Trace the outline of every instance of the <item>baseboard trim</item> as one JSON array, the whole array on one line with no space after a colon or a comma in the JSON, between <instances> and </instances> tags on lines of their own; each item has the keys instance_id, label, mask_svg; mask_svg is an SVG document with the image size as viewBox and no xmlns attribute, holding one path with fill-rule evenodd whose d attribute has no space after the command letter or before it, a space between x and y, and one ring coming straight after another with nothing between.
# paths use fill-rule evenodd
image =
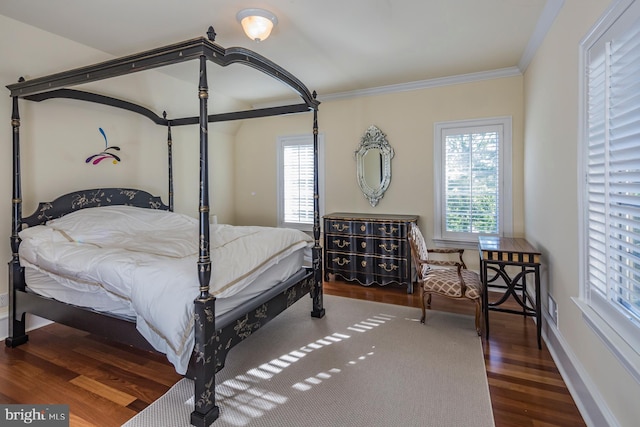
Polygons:
<instances>
[{"instance_id":1,"label":"baseboard trim","mask_svg":"<svg viewBox=\"0 0 640 427\"><path fill-rule=\"evenodd\" d=\"M543 311L544 322L542 326L543 337L552 357L576 404L587 426L594 427L619 427L619 424L611 412L584 368L576 357L551 319L549 314Z\"/></svg>"}]
</instances>

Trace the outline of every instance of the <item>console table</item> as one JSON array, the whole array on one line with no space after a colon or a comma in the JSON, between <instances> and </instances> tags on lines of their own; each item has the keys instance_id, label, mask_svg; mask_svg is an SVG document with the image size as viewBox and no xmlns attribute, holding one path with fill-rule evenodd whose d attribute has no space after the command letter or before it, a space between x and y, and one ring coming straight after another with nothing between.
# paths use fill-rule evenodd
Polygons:
<instances>
[{"instance_id":1,"label":"console table","mask_svg":"<svg viewBox=\"0 0 640 427\"><path fill-rule=\"evenodd\" d=\"M411 258L408 236L409 224L417 222L418 216L409 215L362 214L352 213L334 213L324 216L324 262L325 280L329 279L330 273L349 281L356 281L364 285L378 284L385 285L392 283L406 284L408 293L413 293Z\"/></svg>"},{"instance_id":2,"label":"console table","mask_svg":"<svg viewBox=\"0 0 640 427\"><path fill-rule=\"evenodd\" d=\"M485 322L486 337L489 338L489 311L497 311L536 317L537 339L538 348L541 348L541 325L542 327L540 292L540 252L524 239L517 238L479 237L480 271L481 281L483 285L483 307ZM493 302L488 302L488 288L490 284L494 287L505 289L504 295L498 300ZM521 310L516 310L498 307L511 297L520 305ZM535 300L530 296L526 278L530 274L534 275L534 284ZM517 272L512 278L507 271L508 266L515 266ZM506 285L495 283L501 277ZM490 278L488 274L490 270L493 274Z\"/></svg>"}]
</instances>

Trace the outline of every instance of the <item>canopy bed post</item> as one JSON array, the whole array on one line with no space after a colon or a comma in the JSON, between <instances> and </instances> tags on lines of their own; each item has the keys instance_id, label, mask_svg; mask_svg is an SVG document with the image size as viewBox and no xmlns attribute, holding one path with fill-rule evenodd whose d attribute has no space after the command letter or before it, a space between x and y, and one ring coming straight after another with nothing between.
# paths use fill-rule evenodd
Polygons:
<instances>
[{"instance_id":1,"label":"canopy bed post","mask_svg":"<svg viewBox=\"0 0 640 427\"><path fill-rule=\"evenodd\" d=\"M173 212L174 210L174 202L173 179L172 154L172 143L171 126L171 122L167 120L167 137L168 159L168 190L169 206L169 210ZM166 111L163 111L163 117L166 121L167 114Z\"/></svg>"},{"instance_id":2,"label":"canopy bed post","mask_svg":"<svg viewBox=\"0 0 640 427\"><path fill-rule=\"evenodd\" d=\"M16 319L17 314L15 300L15 290L25 291L25 283L20 264L18 250L20 243L20 238L18 234L21 229L22 209L21 181L20 162L20 136L19 132L20 122L18 103L18 97L13 97L12 101L13 103L11 124L13 132L13 170L12 227L11 242L12 258L9 264L9 297L12 302L9 307L8 337L5 342L8 347L15 347L28 341L25 328L25 313L22 313L20 320ZM25 81L21 77L20 82Z\"/></svg>"},{"instance_id":3,"label":"canopy bed post","mask_svg":"<svg viewBox=\"0 0 640 427\"><path fill-rule=\"evenodd\" d=\"M208 173L208 118L207 111L208 89L206 70L206 58L203 54L200 58L200 75L199 88L200 110L199 122L200 130L200 187L199 220L200 227L199 246L198 274L200 286L200 296L194 301L195 307L195 345L194 349L195 359L194 377L195 387L195 401L194 410L191 414L191 424L197 427L208 427L219 415L219 408L215 404L215 350L214 346L215 332L215 297L210 295L209 288L211 273L209 215Z\"/></svg>"},{"instance_id":4,"label":"canopy bed post","mask_svg":"<svg viewBox=\"0 0 640 427\"><path fill-rule=\"evenodd\" d=\"M322 286L323 282L322 265L322 248L320 245L320 219L319 196L319 185L318 180L319 166L318 143L318 125L317 116L318 110L314 108L313 117L314 162L314 222L313 231L315 244L312 251L312 258L314 277L313 286L311 292L313 300L313 309L311 313L312 317L321 318L325 315L325 311L323 307L323 295ZM313 95L315 101L317 94L314 90Z\"/></svg>"}]
</instances>

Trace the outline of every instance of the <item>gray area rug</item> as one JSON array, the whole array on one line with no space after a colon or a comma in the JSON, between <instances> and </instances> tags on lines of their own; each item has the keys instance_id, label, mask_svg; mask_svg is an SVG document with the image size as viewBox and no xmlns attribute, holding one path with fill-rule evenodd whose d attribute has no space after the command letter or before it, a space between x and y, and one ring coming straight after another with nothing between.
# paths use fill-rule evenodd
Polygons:
<instances>
[{"instance_id":1,"label":"gray area rug","mask_svg":"<svg viewBox=\"0 0 640 427\"><path fill-rule=\"evenodd\" d=\"M394 426L481 427L494 425L481 341L475 330L473 317L433 311L429 311L426 325L419 324L420 309L325 295L326 316L322 319L310 318L311 300L306 296L230 352L225 366L216 376L216 397L221 416L212 426ZM193 382L184 378L159 399L126 423L123 427L189 426L189 418L193 408Z\"/></svg>"}]
</instances>

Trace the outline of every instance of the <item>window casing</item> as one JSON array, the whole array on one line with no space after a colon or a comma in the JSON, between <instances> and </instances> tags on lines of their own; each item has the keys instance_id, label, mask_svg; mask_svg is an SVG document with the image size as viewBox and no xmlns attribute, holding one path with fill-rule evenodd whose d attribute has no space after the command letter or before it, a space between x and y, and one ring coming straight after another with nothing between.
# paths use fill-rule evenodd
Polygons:
<instances>
[{"instance_id":1,"label":"window casing","mask_svg":"<svg viewBox=\"0 0 640 427\"><path fill-rule=\"evenodd\" d=\"M314 159L313 134L278 137L278 156L277 160L278 182L277 188L278 210L278 227L295 228L312 232L314 220ZM324 212L324 135L318 134L318 157L319 165L318 169L320 208L320 217Z\"/></svg>"},{"instance_id":2,"label":"window casing","mask_svg":"<svg viewBox=\"0 0 640 427\"><path fill-rule=\"evenodd\" d=\"M588 323L627 367L634 365L628 361L640 355L640 79L640 4L633 0L625 0L617 3L609 10L581 43L581 129L579 155L581 221L580 234L580 270L581 294L578 303L585 313ZM640 381L640 373L635 367L634 375Z\"/></svg>"},{"instance_id":3,"label":"window casing","mask_svg":"<svg viewBox=\"0 0 640 427\"><path fill-rule=\"evenodd\" d=\"M437 244L476 247L478 235L509 236L512 232L511 161L511 117L498 117L476 120L441 122L435 124L434 146L435 198L435 213L434 240Z\"/></svg>"}]
</instances>

